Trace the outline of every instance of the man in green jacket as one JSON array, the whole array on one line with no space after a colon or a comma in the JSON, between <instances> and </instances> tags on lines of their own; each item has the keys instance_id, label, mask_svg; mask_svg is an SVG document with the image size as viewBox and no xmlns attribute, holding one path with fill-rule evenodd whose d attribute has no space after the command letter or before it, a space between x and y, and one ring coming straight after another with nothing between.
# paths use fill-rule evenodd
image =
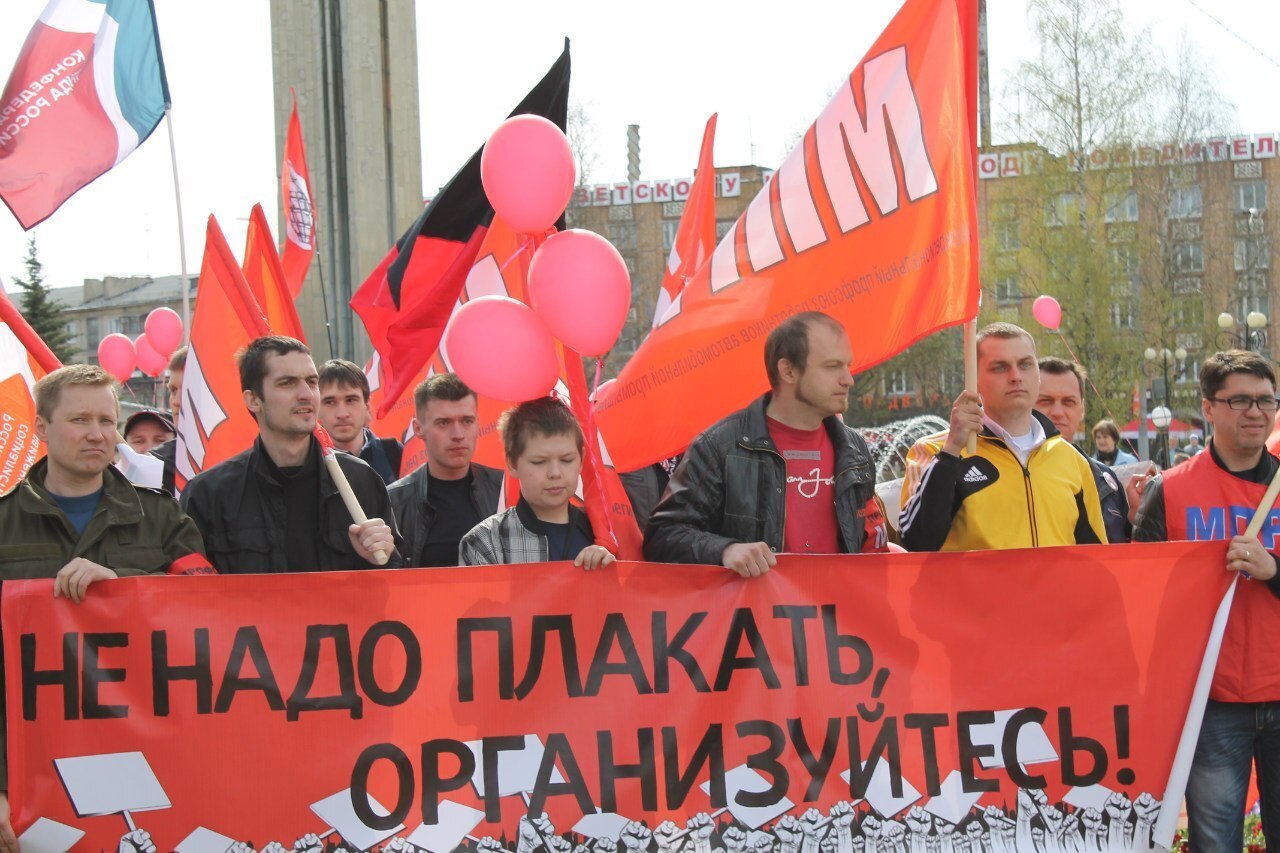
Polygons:
<instances>
[{"instance_id":1,"label":"man in green jacket","mask_svg":"<svg viewBox=\"0 0 1280 853\"><path fill-rule=\"evenodd\" d=\"M76 603L83 601L91 585L118 577L156 573L187 574L211 572L197 527L163 491L132 485L114 466L119 404L114 379L98 366L72 364L51 373L35 384L36 433L48 453L10 493L0 498L0 580L54 578L54 597L66 597ZM9 818L7 767L0 736L0 853L18 849Z\"/></svg>"}]
</instances>

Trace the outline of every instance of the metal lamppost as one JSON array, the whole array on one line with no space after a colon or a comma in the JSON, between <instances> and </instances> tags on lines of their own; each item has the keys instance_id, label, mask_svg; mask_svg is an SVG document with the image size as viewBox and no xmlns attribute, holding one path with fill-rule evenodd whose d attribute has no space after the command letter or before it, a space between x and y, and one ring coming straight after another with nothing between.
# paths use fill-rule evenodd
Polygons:
<instances>
[{"instance_id":1,"label":"metal lamppost","mask_svg":"<svg viewBox=\"0 0 1280 853\"><path fill-rule=\"evenodd\" d=\"M1155 408L1150 414L1151 420L1160 434L1162 455L1161 467L1167 467L1171 459L1168 435L1168 429L1174 417L1170 406L1171 379L1171 371L1176 370L1180 376L1188 353L1184 348L1180 347L1173 351L1166 348L1157 349L1149 346L1144 352L1144 370L1151 380L1161 379L1163 383L1163 405ZM1146 420L1144 416L1139 421L1140 436L1145 439Z\"/></svg>"},{"instance_id":2,"label":"metal lamppost","mask_svg":"<svg viewBox=\"0 0 1280 853\"><path fill-rule=\"evenodd\" d=\"M1150 415L1151 420L1159 433L1161 448L1161 459L1159 463L1162 468L1168 468L1171 460L1169 441L1169 428L1173 419L1172 411L1165 405L1154 407Z\"/></svg>"},{"instance_id":3,"label":"metal lamppost","mask_svg":"<svg viewBox=\"0 0 1280 853\"><path fill-rule=\"evenodd\" d=\"M1219 346L1235 346L1243 349L1261 352L1266 342L1266 330L1269 320L1264 313L1257 311L1250 311L1246 316L1240 332L1235 331L1237 324L1235 317L1230 312L1222 312L1216 320L1220 330Z\"/></svg>"}]
</instances>

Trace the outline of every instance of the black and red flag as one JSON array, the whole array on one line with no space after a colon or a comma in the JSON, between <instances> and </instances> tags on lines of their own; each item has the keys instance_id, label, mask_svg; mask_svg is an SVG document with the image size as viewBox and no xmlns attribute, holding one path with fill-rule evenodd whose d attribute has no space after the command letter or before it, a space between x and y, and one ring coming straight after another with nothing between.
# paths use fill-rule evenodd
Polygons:
<instances>
[{"instance_id":1,"label":"black and red flag","mask_svg":"<svg viewBox=\"0 0 1280 853\"><path fill-rule=\"evenodd\" d=\"M480 167L483 145L441 190L354 295L349 305L361 318L372 343L381 357L387 381L381 410L389 410L435 352L495 214L483 188ZM537 114L566 129L570 72L569 42L566 38L563 52L547 73L510 114Z\"/></svg>"}]
</instances>

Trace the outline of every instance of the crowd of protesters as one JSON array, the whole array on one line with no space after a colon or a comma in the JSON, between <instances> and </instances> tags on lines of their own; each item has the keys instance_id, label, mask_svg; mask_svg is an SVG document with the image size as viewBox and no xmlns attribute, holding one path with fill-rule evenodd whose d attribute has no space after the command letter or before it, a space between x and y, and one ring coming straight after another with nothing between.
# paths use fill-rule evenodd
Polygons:
<instances>
[{"instance_id":1,"label":"crowd of protesters","mask_svg":"<svg viewBox=\"0 0 1280 853\"><path fill-rule=\"evenodd\" d=\"M1113 468L1138 461L1125 453L1115 423L1103 419L1090 430L1098 453L1092 459L1071 442L1084 427L1086 376L1080 364L1038 356L1031 335L1011 323L993 323L978 333L978 391L961 393L951 408L948 430L919 440L909 454L901 514L893 526L875 492L875 467L864 439L843 421L852 384L853 346L842 325L827 315L809 311L782 322L766 339L764 365L770 391L701 432L674 467L623 482L669 481L645 503L644 558L657 562L718 565L747 579L768 573L782 553L850 554L893 550L949 551L1208 538L1228 539L1225 568L1253 579L1236 597L1187 791L1192 849L1238 850L1251 764L1258 763L1264 830L1280 825L1280 694L1280 654L1272 639L1280 625L1280 560L1256 538L1187 525L1187 507L1256 506L1280 463L1265 449L1277 405L1273 368L1259 355L1234 349L1205 358L1200 375L1203 416L1213 438L1187 447L1185 461L1163 473L1144 469L1124 483ZM399 479L403 447L370 431L369 384L358 366L338 359L317 367L304 343L272 335L254 340L238 357L243 398L260 431L252 447L192 478L175 504L172 468L185 350L176 354L169 374L174 413L143 412L128 419L124 440L165 460L165 488L134 486L113 467L120 405L114 380L97 366L70 365L35 384L36 430L48 453L0 505L0 579L55 577L54 594L81 601L94 585L124 575L164 572L262 573L567 561L585 569L605 569L616 556L598 542L587 515L573 502L583 462L584 433L568 406L556 397L524 402L504 413L500 425L507 472L474 462L479 430L476 395L454 375L435 375L415 389L412 431L425 444L425 464ZM910 849L1001 850L1024 828L1022 806L1012 818L989 815L949 831L931 826ZM1087 849L1104 822L1037 803L1037 849ZM836 831L833 850L899 849L915 831L909 818ZM333 437L340 469L369 518L354 524L315 433L319 423ZM0 793L0 853L17 850L4 793ZM499 506L507 474L520 484L514 506ZM1142 818L1126 819L1118 839L1129 845ZM721 847L742 850L726 830ZM902 828L885 847L886 826ZM0 792L8 789L0 762Z\"/></svg>"}]
</instances>

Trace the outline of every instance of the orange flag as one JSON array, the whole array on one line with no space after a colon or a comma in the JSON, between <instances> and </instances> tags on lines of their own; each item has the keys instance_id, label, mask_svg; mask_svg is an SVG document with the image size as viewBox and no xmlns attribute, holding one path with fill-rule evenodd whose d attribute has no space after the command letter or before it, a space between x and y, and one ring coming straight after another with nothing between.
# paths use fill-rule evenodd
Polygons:
<instances>
[{"instance_id":1,"label":"orange flag","mask_svg":"<svg viewBox=\"0 0 1280 853\"><path fill-rule=\"evenodd\" d=\"M681 452L700 431L768 389L762 358L766 335L786 318L805 310L825 311L844 324L854 345L855 371L874 366L930 334L976 315L979 295L975 187L976 54L977 0L908 0L872 48L686 288L677 309L669 310L598 403L599 424L620 469L631 470Z\"/></svg>"},{"instance_id":2,"label":"orange flag","mask_svg":"<svg viewBox=\"0 0 1280 853\"><path fill-rule=\"evenodd\" d=\"M315 212L307 163L295 97L290 119L281 169L282 191L282 202L285 224L285 237L282 259L285 278L292 297L296 298L301 289L315 251Z\"/></svg>"},{"instance_id":3,"label":"orange flag","mask_svg":"<svg viewBox=\"0 0 1280 853\"><path fill-rule=\"evenodd\" d=\"M35 405L33 395L33 384L48 373L60 367L61 363L9 299L0 290L0 494L6 494L23 479L32 465L44 455L43 445L35 435Z\"/></svg>"},{"instance_id":4,"label":"orange flag","mask_svg":"<svg viewBox=\"0 0 1280 853\"><path fill-rule=\"evenodd\" d=\"M688 196L672 247L663 281L657 299L653 321L654 328L661 325L666 314L675 305L673 316L679 313L681 296L686 284L710 257L715 245L716 215L715 207L716 187L713 152L717 115L713 114L708 120L705 128L694 182Z\"/></svg>"},{"instance_id":5,"label":"orange flag","mask_svg":"<svg viewBox=\"0 0 1280 853\"><path fill-rule=\"evenodd\" d=\"M234 355L250 341L271 331L213 215L208 220L205 250L199 278L200 285L194 311L182 391L176 454L177 483L180 488L197 474L249 448L258 434L257 426L244 404Z\"/></svg>"},{"instance_id":6,"label":"orange flag","mask_svg":"<svg viewBox=\"0 0 1280 853\"><path fill-rule=\"evenodd\" d=\"M297 313L293 296L288 287L284 270L261 205L255 204L251 212L247 233L243 264L243 271L249 287L265 316L272 333L293 337L305 343L305 333Z\"/></svg>"}]
</instances>

